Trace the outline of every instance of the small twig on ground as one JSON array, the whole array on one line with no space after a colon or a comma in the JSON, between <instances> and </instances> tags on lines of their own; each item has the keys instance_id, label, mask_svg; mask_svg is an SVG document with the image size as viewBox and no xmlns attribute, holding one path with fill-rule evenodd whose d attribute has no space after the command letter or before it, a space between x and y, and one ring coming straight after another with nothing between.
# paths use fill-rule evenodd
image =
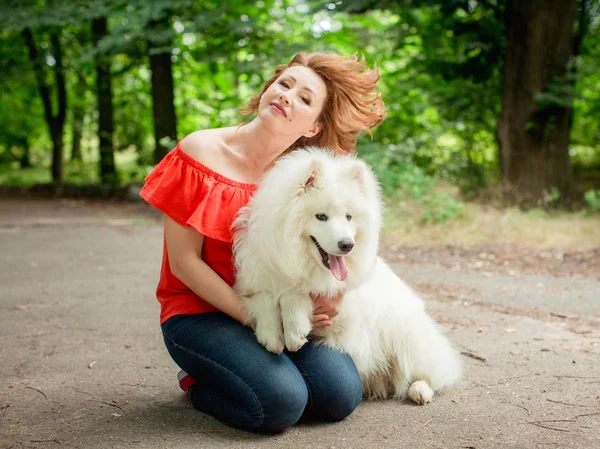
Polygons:
<instances>
[{"instance_id":1,"label":"small twig on ground","mask_svg":"<svg viewBox=\"0 0 600 449\"><path fill-rule=\"evenodd\" d=\"M54 442L60 445L61 444L58 440L54 439L49 439L45 440L30 440L30 442L35 443L53 442Z\"/></svg>"},{"instance_id":2,"label":"small twig on ground","mask_svg":"<svg viewBox=\"0 0 600 449\"><path fill-rule=\"evenodd\" d=\"M71 331L75 330L88 331L98 332L98 329L90 328L74 327L70 326L68 327L60 326L56 324L50 324L50 326L57 328L61 330L66 330Z\"/></svg>"},{"instance_id":3,"label":"small twig on ground","mask_svg":"<svg viewBox=\"0 0 600 449\"><path fill-rule=\"evenodd\" d=\"M594 413L580 414L573 417L572 419L576 419L580 417L584 417L591 416L600 415L600 412L598 412Z\"/></svg>"},{"instance_id":4,"label":"small twig on ground","mask_svg":"<svg viewBox=\"0 0 600 449\"><path fill-rule=\"evenodd\" d=\"M207 431L202 429L201 431L204 435L213 440L218 441L218 439L216 438L208 432Z\"/></svg>"},{"instance_id":5,"label":"small twig on ground","mask_svg":"<svg viewBox=\"0 0 600 449\"><path fill-rule=\"evenodd\" d=\"M526 411L529 416L531 414L530 410L523 406L516 404L515 404L511 402L505 402L503 401L501 402L510 405L512 405L520 408Z\"/></svg>"},{"instance_id":6,"label":"small twig on ground","mask_svg":"<svg viewBox=\"0 0 600 449\"><path fill-rule=\"evenodd\" d=\"M477 354L470 351L461 351L461 354L467 357L482 361L483 362L487 362L487 358L483 356Z\"/></svg>"},{"instance_id":7,"label":"small twig on ground","mask_svg":"<svg viewBox=\"0 0 600 449\"><path fill-rule=\"evenodd\" d=\"M532 421L524 421L526 422L522 422L522 424L530 424L543 428L551 430L559 431L564 432L570 432L569 430L565 429L558 428L547 426L541 423L542 422Z\"/></svg>"},{"instance_id":8,"label":"small twig on ground","mask_svg":"<svg viewBox=\"0 0 600 449\"><path fill-rule=\"evenodd\" d=\"M507 378L502 378L498 380L496 384L499 385L499 384L503 384L509 381L526 377L530 376L535 373L529 373L523 375L515 376Z\"/></svg>"},{"instance_id":9,"label":"small twig on ground","mask_svg":"<svg viewBox=\"0 0 600 449\"><path fill-rule=\"evenodd\" d=\"M123 384L131 387L128 389L132 390L138 388L145 385L145 380L141 380L138 384L133 385L129 384Z\"/></svg>"},{"instance_id":10,"label":"small twig on ground","mask_svg":"<svg viewBox=\"0 0 600 449\"><path fill-rule=\"evenodd\" d=\"M429 425L434 419L433 418L428 421L416 432L414 433L416 434L420 433L423 429Z\"/></svg>"},{"instance_id":11,"label":"small twig on ground","mask_svg":"<svg viewBox=\"0 0 600 449\"><path fill-rule=\"evenodd\" d=\"M594 376L582 376L564 375L555 375L554 377L558 378L559 379L567 378L576 379L600 379L600 377Z\"/></svg>"},{"instance_id":12,"label":"small twig on ground","mask_svg":"<svg viewBox=\"0 0 600 449\"><path fill-rule=\"evenodd\" d=\"M67 386L70 388L80 393L86 394L87 395L92 396L94 395L88 392L77 388L72 386Z\"/></svg>"},{"instance_id":13,"label":"small twig on ground","mask_svg":"<svg viewBox=\"0 0 600 449\"><path fill-rule=\"evenodd\" d=\"M560 401L549 399L545 399L548 401L554 403L571 406L584 407L593 407L589 405L577 404L568 403Z\"/></svg>"},{"instance_id":14,"label":"small twig on ground","mask_svg":"<svg viewBox=\"0 0 600 449\"><path fill-rule=\"evenodd\" d=\"M113 407L117 408L123 412L125 411L120 407L120 406L115 403L111 403L104 401L92 399L90 400L92 401L105 404Z\"/></svg>"},{"instance_id":15,"label":"small twig on ground","mask_svg":"<svg viewBox=\"0 0 600 449\"><path fill-rule=\"evenodd\" d=\"M44 396L47 401L49 401L49 400L46 394L42 391L33 387L28 386L24 387L38 392Z\"/></svg>"},{"instance_id":16,"label":"small twig on ground","mask_svg":"<svg viewBox=\"0 0 600 449\"><path fill-rule=\"evenodd\" d=\"M570 432L569 430L565 429L558 428L545 425L544 423L572 422L575 422L576 418L591 416L600 415L600 411L595 413L580 414L568 419L543 420L537 421L523 421L522 424L530 424L534 425L551 430L559 431L564 432Z\"/></svg>"},{"instance_id":17,"label":"small twig on ground","mask_svg":"<svg viewBox=\"0 0 600 449\"><path fill-rule=\"evenodd\" d=\"M594 412L596 413L592 413L582 414L576 415L571 418L567 419L561 419L543 420L525 422L530 424L537 423L544 423L565 422L575 422L576 418L591 416L600 415L600 412Z\"/></svg>"},{"instance_id":18,"label":"small twig on ground","mask_svg":"<svg viewBox=\"0 0 600 449\"><path fill-rule=\"evenodd\" d=\"M473 386L467 388L467 389L480 388L484 388L489 391L492 391L490 387L487 385L477 382L475 382Z\"/></svg>"}]
</instances>

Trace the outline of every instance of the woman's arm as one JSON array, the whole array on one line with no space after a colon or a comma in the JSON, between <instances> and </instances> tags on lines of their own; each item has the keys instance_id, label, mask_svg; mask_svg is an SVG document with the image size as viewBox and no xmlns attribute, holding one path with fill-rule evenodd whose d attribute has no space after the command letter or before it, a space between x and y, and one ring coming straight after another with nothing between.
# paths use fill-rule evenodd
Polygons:
<instances>
[{"instance_id":1,"label":"woman's arm","mask_svg":"<svg viewBox=\"0 0 600 449\"><path fill-rule=\"evenodd\" d=\"M247 324L247 317L242 305L242 299L220 276L201 259L204 236L191 227L184 227L165 215L165 222L164 226L167 251L172 274L204 300L243 324ZM313 327L326 327L331 325L331 320L337 313L342 296L336 298L320 297L314 297L315 307L313 322Z\"/></svg>"},{"instance_id":2,"label":"woman's arm","mask_svg":"<svg viewBox=\"0 0 600 449\"><path fill-rule=\"evenodd\" d=\"M211 268L201 259L204 236L193 228L180 225L165 214L165 222L164 226L167 251L172 274L203 299L220 310L242 323L246 325L246 315L242 305L242 301L239 295Z\"/></svg>"}]
</instances>

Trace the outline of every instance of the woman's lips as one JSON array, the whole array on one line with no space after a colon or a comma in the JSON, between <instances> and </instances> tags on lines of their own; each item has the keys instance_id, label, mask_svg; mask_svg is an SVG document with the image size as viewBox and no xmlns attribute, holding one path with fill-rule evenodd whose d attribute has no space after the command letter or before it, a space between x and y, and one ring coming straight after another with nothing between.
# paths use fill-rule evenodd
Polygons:
<instances>
[{"instance_id":1,"label":"woman's lips","mask_svg":"<svg viewBox=\"0 0 600 449\"><path fill-rule=\"evenodd\" d=\"M280 105L276 103L271 103L270 105L284 116L287 117L287 114L284 108Z\"/></svg>"}]
</instances>

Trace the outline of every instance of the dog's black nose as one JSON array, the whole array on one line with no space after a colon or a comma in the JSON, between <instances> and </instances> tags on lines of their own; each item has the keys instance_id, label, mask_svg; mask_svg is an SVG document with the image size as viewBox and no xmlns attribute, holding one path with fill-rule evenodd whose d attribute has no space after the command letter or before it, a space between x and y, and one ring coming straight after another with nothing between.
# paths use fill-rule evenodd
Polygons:
<instances>
[{"instance_id":1,"label":"dog's black nose","mask_svg":"<svg viewBox=\"0 0 600 449\"><path fill-rule=\"evenodd\" d=\"M343 239L338 242L338 246L340 250L346 253L350 252L353 248L354 247L354 243L352 240L348 239Z\"/></svg>"}]
</instances>

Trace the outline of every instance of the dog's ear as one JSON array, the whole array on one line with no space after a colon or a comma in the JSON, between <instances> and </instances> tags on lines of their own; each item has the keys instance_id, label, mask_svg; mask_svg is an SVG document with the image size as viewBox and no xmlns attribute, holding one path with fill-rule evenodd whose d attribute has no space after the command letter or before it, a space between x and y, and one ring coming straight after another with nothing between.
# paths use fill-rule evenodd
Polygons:
<instances>
[{"instance_id":1,"label":"dog's ear","mask_svg":"<svg viewBox=\"0 0 600 449\"><path fill-rule=\"evenodd\" d=\"M312 171L309 177L302 186L307 190L314 187L317 179L318 174L319 175L318 171Z\"/></svg>"},{"instance_id":2,"label":"dog's ear","mask_svg":"<svg viewBox=\"0 0 600 449\"><path fill-rule=\"evenodd\" d=\"M366 173L367 168L363 162L358 160L354 160L349 170L349 175L350 179L357 181L362 188L366 181L367 171Z\"/></svg>"},{"instance_id":3,"label":"dog's ear","mask_svg":"<svg viewBox=\"0 0 600 449\"><path fill-rule=\"evenodd\" d=\"M311 189L316 187L319 180L322 169L322 165L321 161L317 160L313 160L310 164L307 176L303 180L301 184L301 188L299 193L303 193L307 192Z\"/></svg>"}]
</instances>

